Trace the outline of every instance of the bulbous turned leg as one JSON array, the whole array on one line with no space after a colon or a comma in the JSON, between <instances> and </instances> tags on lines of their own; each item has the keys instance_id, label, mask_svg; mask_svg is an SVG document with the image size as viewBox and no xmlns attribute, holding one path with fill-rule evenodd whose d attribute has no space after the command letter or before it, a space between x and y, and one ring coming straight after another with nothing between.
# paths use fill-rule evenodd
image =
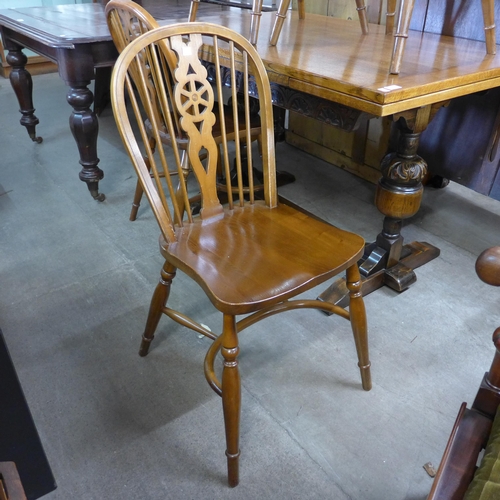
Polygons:
<instances>
[{"instance_id":1,"label":"bulbous turned leg","mask_svg":"<svg viewBox=\"0 0 500 500\"><path fill-rule=\"evenodd\" d=\"M381 233L377 237L375 242L367 246L360 269L363 276L369 276L381 270L385 269L384 283L397 291L403 291L416 281L416 276L411 266L401 263L403 256L403 239L401 232L403 220L416 214L420 208L423 192L422 180L427 171L426 162L416 154L419 142L420 133L415 133L407 129L402 129L400 135L397 151L389 154L382 161L382 176L377 187L375 199L375 204L379 211L385 216Z\"/></svg>"},{"instance_id":2,"label":"bulbous turned leg","mask_svg":"<svg viewBox=\"0 0 500 500\"><path fill-rule=\"evenodd\" d=\"M385 251L385 268L392 268L400 262L403 245L403 238L401 234L402 221L416 214L420 208L423 192L422 180L427 171L427 163L416 153L418 146L420 133L412 133L408 131L401 134L398 152L387 155L382 162L382 172L383 176L378 183L375 199L375 204L379 211L385 215L382 232L377 236L376 245ZM413 270L409 268L399 268L393 277L396 282L388 282L389 286L394 285L396 290L400 291L407 288L416 281L416 276Z\"/></svg>"},{"instance_id":3,"label":"bulbous turned leg","mask_svg":"<svg viewBox=\"0 0 500 500\"><path fill-rule=\"evenodd\" d=\"M33 106L32 95L33 85L31 75L25 68L27 61L27 57L22 51L21 46L14 49L10 49L6 57L7 62L13 67L9 77L12 86L14 90L20 106L20 112L22 115L20 122L26 129L33 142L41 143L43 139L36 135L36 126L39 122L38 118L33 114L35 110Z\"/></svg>"},{"instance_id":4,"label":"bulbous turned leg","mask_svg":"<svg viewBox=\"0 0 500 500\"><path fill-rule=\"evenodd\" d=\"M224 359L223 365L222 382L222 398L225 428L226 438L226 452L228 471L228 480L229 486L234 487L238 485L239 481L239 458L240 454L239 445L240 411L241 413L241 384L237 358L239 351L235 320L234 316L228 315L224 315L222 348L221 352Z\"/></svg>"},{"instance_id":5,"label":"bulbous turned leg","mask_svg":"<svg viewBox=\"0 0 500 500\"><path fill-rule=\"evenodd\" d=\"M70 128L77 144L78 149L80 156L80 162L82 169L79 175L80 180L86 182L91 196L98 201L104 201L105 195L99 192L98 187L99 181L103 178L104 174L102 170L98 167L99 159L97 155L98 120L96 115L90 108L93 102L93 93L88 89L86 84L70 84L70 89L67 95L67 102L74 108L69 120Z\"/></svg>"},{"instance_id":6,"label":"bulbous turned leg","mask_svg":"<svg viewBox=\"0 0 500 500\"><path fill-rule=\"evenodd\" d=\"M155 332L161 317L163 308L165 307L170 293L172 282L176 274L176 269L172 264L165 262L161 272L160 280L153 294L151 301L147 320L140 347L139 354L141 356L146 356L148 353L150 345L154 337Z\"/></svg>"},{"instance_id":7,"label":"bulbous turned leg","mask_svg":"<svg viewBox=\"0 0 500 500\"><path fill-rule=\"evenodd\" d=\"M349 303L350 319L358 357L358 364L361 375L363 389L369 391L372 387L369 355L367 323L364 302L362 297L361 282L361 278L357 264L347 269L346 281L350 299Z\"/></svg>"}]
</instances>

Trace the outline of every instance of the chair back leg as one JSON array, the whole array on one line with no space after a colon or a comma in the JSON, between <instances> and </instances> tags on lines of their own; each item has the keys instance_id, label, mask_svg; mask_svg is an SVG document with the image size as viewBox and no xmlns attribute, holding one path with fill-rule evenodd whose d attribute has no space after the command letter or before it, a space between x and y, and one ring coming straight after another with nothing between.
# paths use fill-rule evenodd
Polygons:
<instances>
[{"instance_id":1,"label":"chair back leg","mask_svg":"<svg viewBox=\"0 0 500 500\"><path fill-rule=\"evenodd\" d=\"M251 21L250 38L250 42L254 45L257 43L261 17L262 13L262 8L263 0L253 0L253 6L251 15L252 15Z\"/></svg>"},{"instance_id":2,"label":"chair back leg","mask_svg":"<svg viewBox=\"0 0 500 500\"><path fill-rule=\"evenodd\" d=\"M275 46L279 38L283 25L291 0L281 0L278 10L276 14L275 22L272 31L270 41L270 46Z\"/></svg>"},{"instance_id":3,"label":"chair back leg","mask_svg":"<svg viewBox=\"0 0 500 500\"><path fill-rule=\"evenodd\" d=\"M482 0L482 6L484 26L485 33L486 49L487 53L492 55L496 54L496 33L494 5L494 0Z\"/></svg>"},{"instance_id":4,"label":"chair back leg","mask_svg":"<svg viewBox=\"0 0 500 500\"><path fill-rule=\"evenodd\" d=\"M194 22L196 19L198 9L200 1L201 0L192 0L190 8L188 21L190 22Z\"/></svg>"},{"instance_id":5,"label":"chair back leg","mask_svg":"<svg viewBox=\"0 0 500 500\"><path fill-rule=\"evenodd\" d=\"M386 34L392 34L394 30L395 23L396 9L397 0L387 0L386 19Z\"/></svg>"},{"instance_id":6,"label":"chair back leg","mask_svg":"<svg viewBox=\"0 0 500 500\"><path fill-rule=\"evenodd\" d=\"M399 74L406 42L408 35L409 27L414 6L415 0L402 0L401 3L399 17L396 31L394 35L394 41L393 50L390 68L390 74Z\"/></svg>"},{"instance_id":7,"label":"chair back leg","mask_svg":"<svg viewBox=\"0 0 500 500\"><path fill-rule=\"evenodd\" d=\"M305 12L306 14L305 7L305 0L298 0L298 7L299 19L305 19Z\"/></svg>"},{"instance_id":8,"label":"chair back leg","mask_svg":"<svg viewBox=\"0 0 500 500\"><path fill-rule=\"evenodd\" d=\"M368 27L368 21L367 17L365 0L355 0L356 2L356 7L360 24L361 29L363 34L367 35L369 30Z\"/></svg>"}]
</instances>

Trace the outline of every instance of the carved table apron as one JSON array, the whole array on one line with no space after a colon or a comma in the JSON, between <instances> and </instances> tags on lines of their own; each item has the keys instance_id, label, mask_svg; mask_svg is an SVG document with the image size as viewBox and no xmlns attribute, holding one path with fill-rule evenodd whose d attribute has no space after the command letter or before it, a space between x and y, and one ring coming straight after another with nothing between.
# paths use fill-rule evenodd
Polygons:
<instances>
[{"instance_id":1,"label":"carved table apron","mask_svg":"<svg viewBox=\"0 0 500 500\"><path fill-rule=\"evenodd\" d=\"M385 34L384 27L370 24L370 34L362 36L357 23L325 16L309 15L299 22L296 12L287 17L279 42L274 48L268 42L275 14L263 12L257 48L268 70L275 105L313 117L352 132L363 119L372 116L392 116L399 135L397 149L385 157L382 163L382 177L377 187L375 204L385 217L382 230L374 243L367 245L366 254L360 265L364 277L363 291L364 295L385 284L401 292L416 280L413 269L438 256L440 251L431 244L416 242L404 246L401 233L402 221L418 212L422 193L422 178L426 172L426 163L417 154L419 137L439 108L454 98L500 86L500 56L485 55L484 42L413 32L408 40L402 70L398 76L388 74L393 39ZM69 123L80 153L80 179L86 182L93 197L101 201L104 197L97 189L104 172L98 167L97 147L98 120L91 108L94 96L88 88L97 68L111 66L117 56L107 28L102 6L98 4L80 4L41 8L12 9L0 11L0 25L5 46L9 50L8 61L13 67L10 78L21 108L21 121L34 141L40 142L35 130L38 120L34 114L31 77L25 68L26 56L21 52L25 46L58 63L60 75L69 86L67 100L73 108ZM242 33L250 33L250 13L238 8L198 16L198 20L222 24ZM324 300L342 303L345 288L341 279L320 296ZM185 13L169 11L160 24L186 19ZM152 13L160 19L160 6ZM208 49L205 60L210 64L210 53Z\"/></svg>"}]
</instances>

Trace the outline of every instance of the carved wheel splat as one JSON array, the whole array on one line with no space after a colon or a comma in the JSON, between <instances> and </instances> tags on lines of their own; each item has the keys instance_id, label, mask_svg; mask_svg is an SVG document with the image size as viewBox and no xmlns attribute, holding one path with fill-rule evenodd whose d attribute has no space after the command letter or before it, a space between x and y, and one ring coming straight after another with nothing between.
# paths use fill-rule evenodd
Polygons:
<instances>
[{"instance_id":1,"label":"carved wheel splat","mask_svg":"<svg viewBox=\"0 0 500 500\"><path fill-rule=\"evenodd\" d=\"M177 54L179 59L175 75L176 83L174 96L176 105L180 115L180 125L189 137L188 155L193 170L199 183L202 194L202 208L200 214L203 219L223 213L223 210L218 198L215 180L217 165L217 145L212 134L212 128L216 121L213 111L214 96L212 87L208 79L207 69L198 60L198 52L203 43L201 35L192 33L188 39L177 36L171 38L171 47ZM200 153L206 149L207 157L207 165L205 169L200 159Z\"/></svg>"}]
</instances>

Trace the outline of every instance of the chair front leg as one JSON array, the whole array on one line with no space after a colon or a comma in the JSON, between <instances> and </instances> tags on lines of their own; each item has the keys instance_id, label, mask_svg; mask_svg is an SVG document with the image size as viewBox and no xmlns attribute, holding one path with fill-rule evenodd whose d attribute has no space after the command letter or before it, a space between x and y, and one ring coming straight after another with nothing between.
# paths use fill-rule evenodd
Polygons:
<instances>
[{"instance_id":1,"label":"chair front leg","mask_svg":"<svg viewBox=\"0 0 500 500\"><path fill-rule=\"evenodd\" d=\"M347 269L346 276L346 282L350 297L349 308L352 329L355 342L358 359L358 364L361 375L363 389L368 391L372 388L368 342L368 336L366 314L361 287L361 280L358 266L356 264Z\"/></svg>"},{"instance_id":2,"label":"chair front leg","mask_svg":"<svg viewBox=\"0 0 500 500\"><path fill-rule=\"evenodd\" d=\"M154 337L154 334L168 299L172 282L176 274L176 268L168 262L165 262L161 272L160 280L154 292L151 300L149 312L139 352L139 356L146 356L148 353L149 347Z\"/></svg>"},{"instance_id":3,"label":"chair front leg","mask_svg":"<svg viewBox=\"0 0 500 500\"><path fill-rule=\"evenodd\" d=\"M225 314L223 322L222 343L221 353L224 359L222 378L222 398L226 438L226 451L228 471L228 480L229 486L234 487L238 485L239 481L239 436L241 401L241 384L237 358L239 351L235 317L234 316Z\"/></svg>"}]
</instances>

